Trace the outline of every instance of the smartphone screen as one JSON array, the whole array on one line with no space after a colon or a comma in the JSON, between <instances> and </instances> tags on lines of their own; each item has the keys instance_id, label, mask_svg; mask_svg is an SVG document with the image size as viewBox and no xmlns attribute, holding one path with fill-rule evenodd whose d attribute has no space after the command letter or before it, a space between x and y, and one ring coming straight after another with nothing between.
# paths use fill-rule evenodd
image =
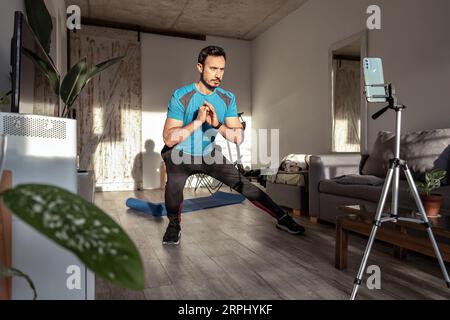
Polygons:
<instances>
[{"instance_id":1,"label":"smartphone screen","mask_svg":"<svg viewBox=\"0 0 450 320\"><path fill-rule=\"evenodd\" d=\"M386 90L384 86L373 86L376 85L385 85L383 71L382 60L379 58L363 58L363 66L365 82L366 96L368 102L387 102Z\"/></svg>"}]
</instances>

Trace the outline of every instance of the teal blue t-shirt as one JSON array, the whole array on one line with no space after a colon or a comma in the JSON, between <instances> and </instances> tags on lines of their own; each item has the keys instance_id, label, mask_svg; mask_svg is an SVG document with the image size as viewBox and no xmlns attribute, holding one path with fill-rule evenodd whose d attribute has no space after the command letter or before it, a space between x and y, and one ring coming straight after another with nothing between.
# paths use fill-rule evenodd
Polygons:
<instances>
[{"instance_id":1,"label":"teal blue t-shirt","mask_svg":"<svg viewBox=\"0 0 450 320\"><path fill-rule=\"evenodd\" d=\"M183 121L183 126L187 125L197 118L198 110L206 101L213 105L215 109L220 122L225 123L225 118L232 117L238 117L236 101L235 97L232 93L221 88L216 88L212 94L208 95L203 94L199 91L194 82L175 91L172 96L168 105L167 117ZM214 140L219 130L213 129L206 121L202 126L192 133L187 139L175 146L175 149L181 150L185 153L195 156L200 156L211 152L214 146Z\"/></svg>"}]
</instances>

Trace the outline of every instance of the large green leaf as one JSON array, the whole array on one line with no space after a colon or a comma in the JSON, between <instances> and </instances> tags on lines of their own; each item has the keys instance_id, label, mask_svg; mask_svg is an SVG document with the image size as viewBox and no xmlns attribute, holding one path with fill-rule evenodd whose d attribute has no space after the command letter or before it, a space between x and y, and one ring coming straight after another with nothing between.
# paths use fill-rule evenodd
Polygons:
<instances>
[{"instance_id":1,"label":"large green leaf","mask_svg":"<svg viewBox=\"0 0 450 320\"><path fill-rule=\"evenodd\" d=\"M144 269L140 255L135 245L125 232L116 222L100 209L78 196L58 187L43 185L31 184L29 185L20 185L3 193L4 203L12 212L35 229L49 238L72 252L90 269L98 275L117 285L136 290L142 290L144 286Z\"/></svg>"},{"instance_id":2,"label":"large green leaf","mask_svg":"<svg viewBox=\"0 0 450 320\"><path fill-rule=\"evenodd\" d=\"M86 83L87 83L95 76L99 73L103 71L113 65L121 61L125 58L125 56L121 56L119 57L113 58L105 61L95 66L90 68L88 71L87 79Z\"/></svg>"},{"instance_id":3,"label":"large green leaf","mask_svg":"<svg viewBox=\"0 0 450 320\"><path fill-rule=\"evenodd\" d=\"M42 59L35 53L27 48L23 47L22 49L24 54L28 57L41 69L48 79L51 86L55 94L59 95L60 78L59 74L56 70L51 64L46 61Z\"/></svg>"},{"instance_id":4,"label":"large green leaf","mask_svg":"<svg viewBox=\"0 0 450 320\"><path fill-rule=\"evenodd\" d=\"M0 279L2 278L21 277L25 279L25 280L28 284L33 292L33 300L37 300L37 294L35 286L33 282L29 276L21 271L17 269L13 268L1 267L0 265Z\"/></svg>"},{"instance_id":5,"label":"large green leaf","mask_svg":"<svg viewBox=\"0 0 450 320\"><path fill-rule=\"evenodd\" d=\"M33 30L47 54L50 52L51 42L51 36L53 28L53 25L51 17L43 0L25 0L25 5L28 23Z\"/></svg>"},{"instance_id":6,"label":"large green leaf","mask_svg":"<svg viewBox=\"0 0 450 320\"><path fill-rule=\"evenodd\" d=\"M87 75L88 68L87 65L86 58L84 58L77 63L77 64L73 66L64 78L61 85L60 90L60 95L62 99L66 105L70 106L70 102L74 103L73 97L78 96L85 84Z\"/></svg>"},{"instance_id":7,"label":"large green leaf","mask_svg":"<svg viewBox=\"0 0 450 320\"><path fill-rule=\"evenodd\" d=\"M99 73L119 62L122 61L125 56L121 56L111 59L107 60L87 70L85 81L82 87L76 95L74 94L68 102L67 105L69 106L69 110L70 112L70 108L78 97L81 92L88 83Z\"/></svg>"}]
</instances>

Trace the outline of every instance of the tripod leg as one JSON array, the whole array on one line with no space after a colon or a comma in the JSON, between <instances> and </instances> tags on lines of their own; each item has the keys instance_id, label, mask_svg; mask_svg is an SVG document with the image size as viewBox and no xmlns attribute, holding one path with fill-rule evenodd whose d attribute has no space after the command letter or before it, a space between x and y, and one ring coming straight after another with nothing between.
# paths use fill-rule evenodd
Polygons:
<instances>
[{"instance_id":1,"label":"tripod leg","mask_svg":"<svg viewBox=\"0 0 450 320\"><path fill-rule=\"evenodd\" d=\"M391 215L398 216L398 198L399 186L400 168L398 167L397 166L394 170L394 175L392 188L392 192L391 211Z\"/></svg>"},{"instance_id":2,"label":"tripod leg","mask_svg":"<svg viewBox=\"0 0 450 320\"><path fill-rule=\"evenodd\" d=\"M381 225L381 218L386 202L387 197L392 180L394 173L394 168L395 164L393 164L387 175L382 191L381 197L378 206L377 211L374 218L372 230L369 239L368 243L366 247L357 277L355 281L351 297L351 301L355 299L360 285L361 285L363 276L373 243L376 237L377 230Z\"/></svg>"},{"instance_id":3,"label":"tripod leg","mask_svg":"<svg viewBox=\"0 0 450 320\"><path fill-rule=\"evenodd\" d=\"M444 262L439 248L432 231L431 225L427 216L415 184L412 176L408 167L406 165L404 171L409 185L415 200L416 204L425 226L427 232L434 250L436 257L438 261L448 288L450 288L450 279Z\"/></svg>"}]
</instances>

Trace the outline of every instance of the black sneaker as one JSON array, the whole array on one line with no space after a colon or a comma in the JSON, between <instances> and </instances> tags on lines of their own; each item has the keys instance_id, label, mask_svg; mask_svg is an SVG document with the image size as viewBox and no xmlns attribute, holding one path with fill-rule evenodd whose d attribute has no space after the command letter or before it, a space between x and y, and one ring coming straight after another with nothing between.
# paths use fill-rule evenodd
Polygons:
<instances>
[{"instance_id":1,"label":"black sneaker","mask_svg":"<svg viewBox=\"0 0 450 320\"><path fill-rule=\"evenodd\" d=\"M181 233L181 229L180 225L176 222L170 222L167 228L163 238L163 244L166 245L178 245L180 242Z\"/></svg>"},{"instance_id":2,"label":"black sneaker","mask_svg":"<svg viewBox=\"0 0 450 320\"><path fill-rule=\"evenodd\" d=\"M289 233L295 235L299 235L304 233L305 232L305 228L297 224L289 215L286 215L279 219L277 224L276 227Z\"/></svg>"}]
</instances>

